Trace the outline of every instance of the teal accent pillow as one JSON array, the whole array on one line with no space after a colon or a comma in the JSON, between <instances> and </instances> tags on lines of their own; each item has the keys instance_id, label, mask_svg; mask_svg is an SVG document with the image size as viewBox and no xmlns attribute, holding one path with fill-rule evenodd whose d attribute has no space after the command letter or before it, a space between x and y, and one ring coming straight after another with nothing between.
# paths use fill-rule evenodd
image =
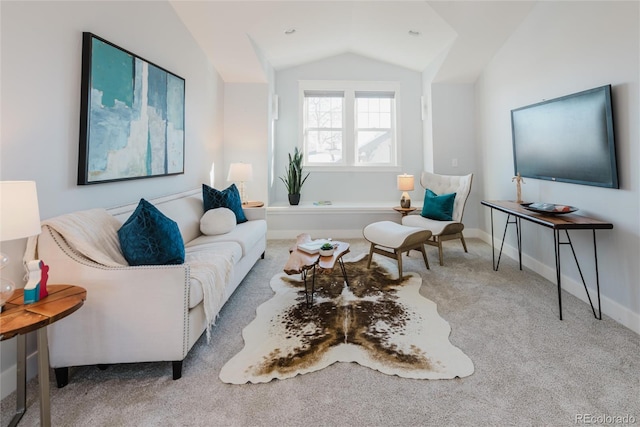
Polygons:
<instances>
[{"instance_id":1,"label":"teal accent pillow","mask_svg":"<svg viewBox=\"0 0 640 427\"><path fill-rule=\"evenodd\" d=\"M437 220L450 221L452 220L453 209L456 193L453 193L441 195L437 195L429 189L426 189L423 207L421 215L426 218Z\"/></svg>"},{"instance_id":2,"label":"teal accent pillow","mask_svg":"<svg viewBox=\"0 0 640 427\"><path fill-rule=\"evenodd\" d=\"M238 224L246 222L247 220L242 207L242 203L239 192L235 184L231 184L227 189L221 191L202 183L204 212L209 210L222 207L227 208L234 212Z\"/></svg>"},{"instance_id":3,"label":"teal accent pillow","mask_svg":"<svg viewBox=\"0 0 640 427\"><path fill-rule=\"evenodd\" d=\"M141 199L136 209L118 231L118 235L123 254L128 263L133 266L142 265L155 265L178 264L184 263L185 255L184 243L177 223L164 215L154 206L145 199Z\"/></svg>"}]
</instances>

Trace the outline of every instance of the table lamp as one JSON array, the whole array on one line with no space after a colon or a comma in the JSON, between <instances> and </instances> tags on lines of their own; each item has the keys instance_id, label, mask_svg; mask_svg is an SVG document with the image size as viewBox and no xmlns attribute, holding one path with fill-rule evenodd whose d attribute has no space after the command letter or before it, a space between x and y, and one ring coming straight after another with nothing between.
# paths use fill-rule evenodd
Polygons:
<instances>
[{"instance_id":1,"label":"table lamp","mask_svg":"<svg viewBox=\"0 0 640 427\"><path fill-rule=\"evenodd\" d=\"M36 185L35 181L0 181L0 241L6 241L24 238L40 234L41 230ZM0 277L0 310L4 308L4 304L12 295L15 289L15 284L10 280L4 277ZM8 264L9 259L5 254L0 254L0 270Z\"/></svg>"},{"instance_id":2,"label":"table lamp","mask_svg":"<svg viewBox=\"0 0 640 427\"><path fill-rule=\"evenodd\" d=\"M407 191L414 191L414 175L409 175L405 174L397 176L397 189L403 192L401 197L400 204L402 208L411 208L411 201Z\"/></svg>"},{"instance_id":3,"label":"table lamp","mask_svg":"<svg viewBox=\"0 0 640 427\"><path fill-rule=\"evenodd\" d=\"M232 163L230 165L229 172L227 177L227 181L240 182L240 193L242 204L247 204L247 202L244 183L253 180L252 165L247 163Z\"/></svg>"}]
</instances>

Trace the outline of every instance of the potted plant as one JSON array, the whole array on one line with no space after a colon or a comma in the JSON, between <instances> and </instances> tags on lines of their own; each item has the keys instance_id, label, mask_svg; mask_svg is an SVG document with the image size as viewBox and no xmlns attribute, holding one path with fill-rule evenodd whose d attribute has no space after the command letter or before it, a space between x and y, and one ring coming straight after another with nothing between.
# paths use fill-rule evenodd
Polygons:
<instances>
[{"instance_id":1,"label":"potted plant","mask_svg":"<svg viewBox=\"0 0 640 427\"><path fill-rule=\"evenodd\" d=\"M299 150L296 146L292 157L291 153L288 154L289 160L288 167L284 176L279 177L285 185L288 192L289 203L292 205L298 205L300 198L300 191L302 186L310 174L308 173L303 177L302 165L303 157L303 152Z\"/></svg>"}]
</instances>

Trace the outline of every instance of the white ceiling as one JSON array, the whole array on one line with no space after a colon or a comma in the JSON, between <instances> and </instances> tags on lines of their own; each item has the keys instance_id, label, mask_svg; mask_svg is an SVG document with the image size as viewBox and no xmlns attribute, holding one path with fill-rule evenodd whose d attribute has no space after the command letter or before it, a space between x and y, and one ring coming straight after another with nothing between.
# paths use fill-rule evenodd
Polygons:
<instances>
[{"instance_id":1,"label":"white ceiling","mask_svg":"<svg viewBox=\"0 0 640 427\"><path fill-rule=\"evenodd\" d=\"M262 62L267 61L276 70L282 69L345 53L352 53L422 72L433 64L440 64L436 81L473 82L487 63L527 15L535 2L525 1L311 1L301 0L275 1L201 1L174 0L170 3L206 54L225 82L267 82ZM288 29L296 29L292 35L284 34ZM417 36L408 33L419 32Z\"/></svg>"}]
</instances>

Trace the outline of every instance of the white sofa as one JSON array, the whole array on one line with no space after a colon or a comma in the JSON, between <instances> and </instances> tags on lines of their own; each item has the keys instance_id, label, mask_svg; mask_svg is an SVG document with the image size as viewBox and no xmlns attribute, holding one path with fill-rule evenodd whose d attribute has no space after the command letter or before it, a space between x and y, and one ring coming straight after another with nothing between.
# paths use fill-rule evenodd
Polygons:
<instances>
[{"instance_id":1,"label":"white sofa","mask_svg":"<svg viewBox=\"0 0 640 427\"><path fill-rule=\"evenodd\" d=\"M84 287L87 291L87 298L83 307L72 315L49 326L48 331L50 364L55 370L59 388L68 383L68 368L74 366L142 362L173 361L173 379L181 378L183 360L207 327L201 283L193 279L188 263L177 265L108 267L86 258L71 247L56 231L45 225L38 241L38 257L49 265L49 283L66 283ZM226 283L214 284L224 288L221 306L231 295L260 257L264 258L267 228L264 208L244 208L248 221L237 225L229 233L210 236L200 234L200 220L203 215L203 205L201 189L187 192L148 201L177 223L184 241L187 254L192 250L216 253L231 253L232 266ZM122 223L132 214L138 204L106 210Z\"/></svg>"}]
</instances>

